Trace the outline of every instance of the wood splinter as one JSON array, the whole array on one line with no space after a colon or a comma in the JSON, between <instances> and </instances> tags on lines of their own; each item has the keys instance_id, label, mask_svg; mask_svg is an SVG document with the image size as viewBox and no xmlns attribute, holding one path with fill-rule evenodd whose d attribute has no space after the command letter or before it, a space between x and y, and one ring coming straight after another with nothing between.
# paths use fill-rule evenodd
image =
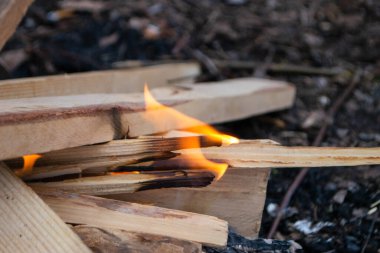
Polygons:
<instances>
[{"instance_id":1,"label":"wood splinter","mask_svg":"<svg viewBox=\"0 0 380 253\"><path fill-rule=\"evenodd\" d=\"M32 188L37 189L41 192L48 192L52 190L58 190L93 195L103 195L125 193L129 193L146 190L155 189L177 187L203 187L208 185L213 181L214 176L211 172L199 170L194 170L190 171L173 171L153 172L148 174L120 173L116 172L111 175L89 177L85 177L77 179L73 179L54 182L38 183L31 183L29 184Z\"/></svg>"}]
</instances>

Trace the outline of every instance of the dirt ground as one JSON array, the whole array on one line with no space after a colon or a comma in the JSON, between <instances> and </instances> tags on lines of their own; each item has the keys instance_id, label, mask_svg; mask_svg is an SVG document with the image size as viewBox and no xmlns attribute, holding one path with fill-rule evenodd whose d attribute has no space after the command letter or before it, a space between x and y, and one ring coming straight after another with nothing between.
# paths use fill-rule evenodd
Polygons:
<instances>
[{"instance_id":1,"label":"dirt ground","mask_svg":"<svg viewBox=\"0 0 380 253\"><path fill-rule=\"evenodd\" d=\"M146 62L155 61L194 59L202 63L203 73L198 81L207 81L250 76L287 80L297 86L297 96L294 106L288 110L216 126L241 138L269 138L286 145L311 145L327 117L326 113L348 88L353 76L358 70L361 74L355 88L328 124L321 146L352 146L371 147L380 146L380 0L337 0L331 1L315 0L260 0L256 1L228 0L183 1L178 0L106 1L82 1L82 5L75 4L76 1L46 1L36 0L13 37L7 44L0 55L0 59L8 59L7 64L0 64L0 79L94 70L111 68L116 61L135 60ZM380 253L380 224L379 220L380 196L380 166L361 166L353 168L316 168L310 170L293 197L275 234L275 238L280 240L291 239L303 246L305 252L357 252ZM273 169L269 184L260 237L266 237L283 196L300 169ZM66 11L74 6L74 11Z\"/></svg>"}]
</instances>

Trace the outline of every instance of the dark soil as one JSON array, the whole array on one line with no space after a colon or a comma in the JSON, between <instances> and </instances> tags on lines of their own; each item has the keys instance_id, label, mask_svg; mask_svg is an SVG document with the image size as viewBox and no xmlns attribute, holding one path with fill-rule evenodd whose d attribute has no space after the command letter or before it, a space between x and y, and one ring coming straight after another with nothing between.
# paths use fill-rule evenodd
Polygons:
<instances>
[{"instance_id":1,"label":"dark soil","mask_svg":"<svg viewBox=\"0 0 380 253\"><path fill-rule=\"evenodd\" d=\"M0 58L7 54L14 56L10 65L0 65L0 79L104 69L111 68L114 62L128 60L152 61L196 59L203 64L203 73L199 80L206 81L248 76L253 76L286 80L297 86L297 98L292 109L217 126L242 138L270 138L286 145L311 145L330 107L342 94L349 84L354 72L359 69L363 72L360 82L329 124L321 146L380 146L380 1L371 0L341 0L327 1L295 0L283 1L275 0L243 1L222 0L188 1L183 0L105 1L97 10L94 1L88 1L93 8L78 9L68 14L60 8L58 2L36 0L16 33L0 54ZM380 166L361 166L353 168L321 168L311 169L296 192L275 235L275 239L292 239L302 245L305 252L356 252L379 253L380 243L379 201L380 197ZM263 219L261 237L266 237L282 198L299 170L290 168L273 170L269 184L266 206ZM326 73L322 75L304 74L271 69L269 65L277 63L325 68L337 74ZM242 60L256 63L252 67L220 66L215 60ZM231 249L231 252L254 252L247 249ZM22 58L16 58L16 52L21 52Z\"/></svg>"}]
</instances>

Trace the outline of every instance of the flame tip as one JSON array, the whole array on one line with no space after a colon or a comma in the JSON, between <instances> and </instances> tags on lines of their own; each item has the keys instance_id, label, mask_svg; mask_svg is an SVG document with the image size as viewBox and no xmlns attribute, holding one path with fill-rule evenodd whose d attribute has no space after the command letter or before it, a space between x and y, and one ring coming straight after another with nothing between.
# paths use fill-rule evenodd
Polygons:
<instances>
[{"instance_id":1,"label":"flame tip","mask_svg":"<svg viewBox=\"0 0 380 253\"><path fill-rule=\"evenodd\" d=\"M234 144L239 142L238 138L221 133L212 127L199 120L190 117L172 108L163 105L154 98L148 88L146 83L144 87L144 92L146 111L146 119L156 124L162 124L165 129L167 124L174 125L176 129L180 129L186 127L190 128L192 132L205 135L217 140L226 145ZM205 158L200 149L200 145L199 140L193 140L192 141L186 140L189 142L181 141L180 144L181 149L197 147L199 152L194 153L192 157L187 160L190 165L211 171L215 176L215 180L219 180L224 174L228 168L228 164L222 163L216 163ZM161 111L156 111L156 109L164 109Z\"/></svg>"}]
</instances>

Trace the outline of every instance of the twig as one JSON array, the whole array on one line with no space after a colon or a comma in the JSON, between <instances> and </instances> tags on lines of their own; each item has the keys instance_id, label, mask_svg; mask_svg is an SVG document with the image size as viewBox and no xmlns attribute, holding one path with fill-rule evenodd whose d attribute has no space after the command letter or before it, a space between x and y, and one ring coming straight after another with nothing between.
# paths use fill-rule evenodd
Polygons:
<instances>
[{"instance_id":1,"label":"twig","mask_svg":"<svg viewBox=\"0 0 380 253\"><path fill-rule=\"evenodd\" d=\"M342 96L337 99L328 112L327 117L313 142L313 146L319 146L321 143L325 135L328 126L343 103L348 97L355 88L359 81L362 75L362 69L357 69L354 74L350 84L345 90L342 95ZM295 191L299 186L302 181L308 172L309 168L303 168L296 177L288 189L282 201L276 217L272 225L267 237L272 238L277 230L277 228L281 220L284 211L288 205Z\"/></svg>"},{"instance_id":2,"label":"twig","mask_svg":"<svg viewBox=\"0 0 380 253\"><path fill-rule=\"evenodd\" d=\"M221 76L221 74L218 68L214 62L213 60L212 60L206 55L202 52L200 50L196 49L197 50L193 50L192 53L194 57L195 58L203 64L212 75L219 77Z\"/></svg>"},{"instance_id":3,"label":"twig","mask_svg":"<svg viewBox=\"0 0 380 253\"><path fill-rule=\"evenodd\" d=\"M364 253L367 247L372 234L375 226L376 221L377 223L377 219L379 216L379 211L377 211L375 217L374 217L370 227L368 233L366 240L362 248L361 253Z\"/></svg>"}]
</instances>

